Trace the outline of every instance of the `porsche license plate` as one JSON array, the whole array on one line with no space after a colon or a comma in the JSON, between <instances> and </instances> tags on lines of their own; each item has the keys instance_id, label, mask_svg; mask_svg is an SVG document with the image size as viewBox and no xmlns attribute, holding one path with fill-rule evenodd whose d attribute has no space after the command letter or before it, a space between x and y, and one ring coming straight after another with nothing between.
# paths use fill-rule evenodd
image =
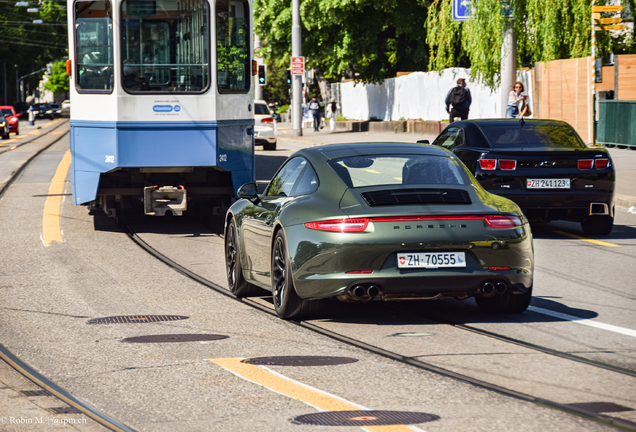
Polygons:
<instances>
[{"instance_id":1,"label":"porsche license plate","mask_svg":"<svg viewBox=\"0 0 636 432\"><path fill-rule=\"evenodd\" d=\"M570 189L570 179L527 179L527 189Z\"/></svg>"},{"instance_id":2,"label":"porsche license plate","mask_svg":"<svg viewBox=\"0 0 636 432\"><path fill-rule=\"evenodd\" d=\"M397 253L398 268L443 268L466 267L465 252L445 252L441 253Z\"/></svg>"}]
</instances>

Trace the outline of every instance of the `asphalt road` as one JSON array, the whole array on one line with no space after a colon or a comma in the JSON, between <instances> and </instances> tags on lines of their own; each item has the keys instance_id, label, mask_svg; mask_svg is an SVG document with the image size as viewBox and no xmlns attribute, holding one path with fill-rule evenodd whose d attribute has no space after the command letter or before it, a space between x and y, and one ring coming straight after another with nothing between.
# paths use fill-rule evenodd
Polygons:
<instances>
[{"instance_id":1,"label":"asphalt road","mask_svg":"<svg viewBox=\"0 0 636 432\"><path fill-rule=\"evenodd\" d=\"M298 425L290 420L336 401L358 407L434 414L438 420L418 424L418 430L437 431L598 431L612 428L402 364L337 342L271 316L200 285L147 255L108 219L94 219L64 196L60 211L62 242L45 246L42 228L51 180L68 148L68 136L59 135L60 141L40 156L0 200L0 343L57 384L137 430L159 431L262 430L348 430L352 428ZM342 309L312 324L442 367L562 403L610 402L632 409L611 414L636 422L636 388L634 378L548 355L433 321L436 316L517 339L635 370L636 298L631 291L636 274L636 216L619 207L614 232L600 242L582 239L579 226L561 222L534 227L536 258L535 294L530 311L519 316L489 317L480 314L471 301L416 302L396 309L375 305ZM155 220L135 227L141 238L174 260L218 285L226 286L222 238L184 220ZM45 409L61 405L54 397L23 397L18 391L34 389L9 369L0 367L0 429L9 431L54 430L101 430L95 422L60 424L60 418L82 420L79 414L54 415ZM239 370L231 359L279 355L314 355L347 357L357 362L323 367L271 366L267 369ZM228 338L208 342L141 344L121 342L133 336L188 333L224 335ZM257 177L264 179L293 149L308 143L296 138L282 139L277 152L258 151ZM86 323L93 318L140 314L179 315L188 319L158 323L95 325ZM338 139L388 141L386 136L321 135L312 144ZM294 381L275 384L270 371ZM615 160L630 160L632 153L619 153ZM270 386L255 383L265 375ZM45 144L33 142L31 153ZM15 149L28 154L27 145Z\"/></svg>"}]
</instances>

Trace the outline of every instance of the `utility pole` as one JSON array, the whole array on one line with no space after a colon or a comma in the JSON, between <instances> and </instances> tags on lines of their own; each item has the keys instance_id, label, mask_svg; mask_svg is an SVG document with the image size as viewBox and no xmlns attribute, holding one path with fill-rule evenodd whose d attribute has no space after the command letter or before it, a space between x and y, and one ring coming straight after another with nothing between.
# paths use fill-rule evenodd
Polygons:
<instances>
[{"instance_id":1,"label":"utility pole","mask_svg":"<svg viewBox=\"0 0 636 432\"><path fill-rule=\"evenodd\" d=\"M513 83L517 81L517 45L516 34L514 30L514 25L513 18L508 19L504 30L503 41L501 51L501 84L500 88L501 94L501 113L502 119L506 114L507 106L509 94L513 87Z\"/></svg>"},{"instance_id":2,"label":"utility pole","mask_svg":"<svg viewBox=\"0 0 636 432\"><path fill-rule=\"evenodd\" d=\"M302 136L302 114L302 75L292 75L292 125L294 132L294 136ZM292 57L297 58L302 56L302 44L301 33L300 14L299 10L300 6L300 0L292 0Z\"/></svg>"}]
</instances>

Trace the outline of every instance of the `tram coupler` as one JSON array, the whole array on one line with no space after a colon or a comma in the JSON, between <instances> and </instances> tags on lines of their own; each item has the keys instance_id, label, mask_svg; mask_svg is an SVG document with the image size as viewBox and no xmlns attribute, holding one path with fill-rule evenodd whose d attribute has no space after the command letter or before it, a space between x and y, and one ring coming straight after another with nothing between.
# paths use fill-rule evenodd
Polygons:
<instances>
[{"instance_id":1,"label":"tram coupler","mask_svg":"<svg viewBox=\"0 0 636 432\"><path fill-rule=\"evenodd\" d=\"M183 216L183 211L187 210L187 192L183 186L176 187L172 186L165 186L161 187L155 186L144 187L144 214L152 216L165 216L167 211L176 216Z\"/></svg>"}]
</instances>

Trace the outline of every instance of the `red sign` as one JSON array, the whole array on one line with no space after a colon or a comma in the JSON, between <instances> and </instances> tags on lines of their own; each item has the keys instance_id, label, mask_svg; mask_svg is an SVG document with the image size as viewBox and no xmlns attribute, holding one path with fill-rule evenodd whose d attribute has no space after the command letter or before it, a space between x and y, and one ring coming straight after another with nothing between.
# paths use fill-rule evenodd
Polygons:
<instances>
[{"instance_id":1,"label":"red sign","mask_svg":"<svg viewBox=\"0 0 636 432\"><path fill-rule=\"evenodd\" d=\"M292 57L291 64L291 71L292 75L303 75L305 70L305 61L304 57Z\"/></svg>"}]
</instances>

